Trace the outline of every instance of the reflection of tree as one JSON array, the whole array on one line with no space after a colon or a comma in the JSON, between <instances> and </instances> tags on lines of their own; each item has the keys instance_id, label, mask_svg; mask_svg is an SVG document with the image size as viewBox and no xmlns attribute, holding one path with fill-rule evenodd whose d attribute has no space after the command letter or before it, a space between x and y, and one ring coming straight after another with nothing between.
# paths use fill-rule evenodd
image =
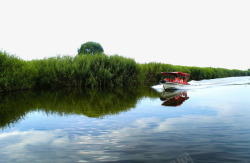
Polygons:
<instances>
[{"instance_id":1,"label":"reflection of tree","mask_svg":"<svg viewBox=\"0 0 250 163\"><path fill-rule=\"evenodd\" d=\"M159 94L155 91L150 88L146 87L139 88L128 88L112 90L75 90L77 89L54 91L43 91L37 92L35 91L19 92L2 96L0 96L0 127L10 126L10 124L16 124L20 119L24 118L27 113L38 110L46 112L48 114L56 114L62 116L75 114L98 118L107 115L119 114L120 112L128 110L135 107L137 101L144 97L158 98Z\"/></svg>"}]
</instances>

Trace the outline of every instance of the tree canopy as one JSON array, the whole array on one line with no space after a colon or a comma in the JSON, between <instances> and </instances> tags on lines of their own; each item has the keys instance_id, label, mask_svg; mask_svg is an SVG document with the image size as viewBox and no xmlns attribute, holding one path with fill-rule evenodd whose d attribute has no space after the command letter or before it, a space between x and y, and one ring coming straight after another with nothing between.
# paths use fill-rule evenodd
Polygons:
<instances>
[{"instance_id":1,"label":"tree canopy","mask_svg":"<svg viewBox=\"0 0 250 163\"><path fill-rule=\"evenodd\" d=\"M82 44L80 48L79 50L78 48L78 55L81 54L89 54L93 55L97 53L99 53L99 54L104 52L103 48L102 47L99 43L95 42L87 42L83 44Z\"/></svg>"}]
</instances>

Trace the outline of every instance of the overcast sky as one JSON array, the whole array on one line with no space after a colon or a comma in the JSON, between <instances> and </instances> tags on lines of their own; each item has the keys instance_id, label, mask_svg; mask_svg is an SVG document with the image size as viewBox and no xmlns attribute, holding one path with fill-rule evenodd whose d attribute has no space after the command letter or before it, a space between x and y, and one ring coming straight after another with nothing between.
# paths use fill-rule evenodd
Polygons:
<instances>
[{"instance_id":1,"label":"overcast sky","mask_svg":"<svg viewBox=\"0 0 250 163\"><path fill-rule=\"evenodd\" d=\"M70 55L75 56L80 45L88 41L92 41L100 43L103 47L106 54L111 55L116 54L135 59L138 63L157 62L167 63L177 65L208 67L217 67L247 70L250 66L250 0L190 0L107 0L40 0L0 0L0 50L8 52L26 60L37 59L59 55Z\"/></svg>"}]
</instances>

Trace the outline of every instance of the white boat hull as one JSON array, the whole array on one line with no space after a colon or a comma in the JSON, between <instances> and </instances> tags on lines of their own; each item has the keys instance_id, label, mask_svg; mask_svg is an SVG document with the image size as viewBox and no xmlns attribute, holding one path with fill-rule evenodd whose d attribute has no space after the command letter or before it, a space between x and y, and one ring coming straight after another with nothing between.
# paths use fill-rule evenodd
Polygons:
<instances>
[{"instance_id":1,"label":"white boat hull","mask_svg":"<svg viewBox=\"0 0 250 163\"><path fill-rule=\"evenodd\" d=\"M166 82L164 83L160 83L164 86L163 87L165 90L170 89L178 89L178 88L187 86L189 84L185 84L170 82Z\"/></svg>"}]
</instances>

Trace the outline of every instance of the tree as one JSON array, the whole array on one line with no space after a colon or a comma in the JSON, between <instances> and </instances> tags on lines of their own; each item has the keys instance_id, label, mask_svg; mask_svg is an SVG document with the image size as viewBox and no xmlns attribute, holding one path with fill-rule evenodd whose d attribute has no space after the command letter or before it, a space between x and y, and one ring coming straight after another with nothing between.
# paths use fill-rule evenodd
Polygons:
<instances>
[{"instance_id":1,"label":"tree","mask_svg":"<svg viewBox=\"0 0 250 163\"><path fill-rule=\"evenodd\" d=\"M83 44L82 44L80 48L79 50L78 48L78 55L81 54L89 54L93 55L97 53L103 53L104 51L102 47L99 43L93 42L87 42Z\"/></svg>"}]
</instances>

